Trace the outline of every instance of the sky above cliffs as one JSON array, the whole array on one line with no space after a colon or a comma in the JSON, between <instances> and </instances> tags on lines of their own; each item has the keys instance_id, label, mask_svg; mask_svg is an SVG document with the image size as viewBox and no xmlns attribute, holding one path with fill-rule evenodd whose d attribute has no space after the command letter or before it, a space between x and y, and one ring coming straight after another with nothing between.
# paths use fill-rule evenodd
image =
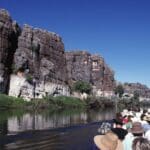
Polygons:
<instances>
[{"instance_id":1,"label":"sky above cliffs","mask_svg":"<svg viewBox=\"0 0 150 150\"><path fill-rule=\"evenodd\" d=\"M139 82L148 85L150 88L150 0L0 0L0 7L8 10L13 19L17 21L21 25L26 24L58 33L62 38L65 45L65 50L86 50L93 54L98 54L102 55L105 59L106 63L115 71L115 76L116 80L123 82Z\"/></svg>"}]
</instances>

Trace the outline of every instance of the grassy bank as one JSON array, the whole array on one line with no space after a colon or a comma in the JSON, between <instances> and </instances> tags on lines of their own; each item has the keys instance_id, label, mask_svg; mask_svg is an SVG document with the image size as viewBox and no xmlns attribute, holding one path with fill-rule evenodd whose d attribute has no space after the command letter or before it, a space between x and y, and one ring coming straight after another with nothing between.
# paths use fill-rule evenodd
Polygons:
<instances>
[{"instance_id":1,"label":"grassy bank","mask_svg":"<svg viewBox=\"0 0 150 150\"><path fill-rule=\"evenodd\" d=\"M0 94L0 110L13 109L19 108L20 109L34 110L41 109L49 109L54 110L63 109L86 108L86 103L77 98L64 96L52 97L46 97L42 99L34 99L29 102L26 101L21 98L17 98L9 96L2 94Z\"/></svg>"},{"instance_id":2,"label":"grassy bank","mask_svg":"<svg viewBox=\"0 0 150 150\"><path fill-rule=\"evenodd\" d=\"M17 98L9 96L2 94L0 94L0 110L13 109L19 108L20 109L34 110L45 109L50 109L51 111L67 109L97 109L101 108L101 109L114 106L114 102L111 100L107 98L101 97L95 97L91 96L89 97L85 100L81 100L78 98L63 96L51 97L53 96L46 97L42 99L34 99L29 102L25 101L21 98Z\"/></svg>"},{"instance_id":3,"label":"grassy bank","mask_svg":"<svg viewBox=\"0 0 150 150\"><path fill-rule=\"evenodd\" d=\"M75 109L82 108L80 109L84 108L82 109L86 108L86 103L83 101L77 98L64 96L59 96L55 97L49 96L51 97L46 97L42 99L36 99L31 101L31 102L35 109L39 108L43 109L44 108L50 108L52 110L67 109Z\"/></svg>"},{"instance_id":4,"label":"grassy bank","mask_svg":"<svg viewBox=\"0 0 150 150\"><path fill-rule=\"evenodd\" d=\"M19 108L23 108L29 105L30 102L27 102L22 99L23 98L17 98L10 96L8 96L4 94L0 94L0 110L11 109Z\"/></svg>"}]
</instances>

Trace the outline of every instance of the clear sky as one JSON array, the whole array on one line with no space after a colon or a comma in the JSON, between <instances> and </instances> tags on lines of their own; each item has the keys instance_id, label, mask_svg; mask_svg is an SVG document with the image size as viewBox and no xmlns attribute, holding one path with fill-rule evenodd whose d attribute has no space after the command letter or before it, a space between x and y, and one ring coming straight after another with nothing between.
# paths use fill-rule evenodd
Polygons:
<instances>
[{"instance_id":1,"label":"clear sky","mask_svg":"<svg viewBox=\"0 0 150 150\"><path fill-rule=\"evenodd\" d=\"M105 59L106 63L115 71L115 76L116 80L123 82L139 82L148 85L150 88L150 0L0 0L0 8L4 8L9 11L13 19L17 21L21 26L26 23L35 27L39 27L50 31L58 33L62 38L65 45L65 50L86 50L93 54L98 54L102 55Z\"/></svg>"}]
</instances>

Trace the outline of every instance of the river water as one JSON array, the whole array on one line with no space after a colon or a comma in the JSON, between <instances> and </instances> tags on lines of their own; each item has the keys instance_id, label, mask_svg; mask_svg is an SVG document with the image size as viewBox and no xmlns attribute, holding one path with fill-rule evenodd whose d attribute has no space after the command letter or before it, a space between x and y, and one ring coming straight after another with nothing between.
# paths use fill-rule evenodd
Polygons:
<instances>
[{"instance_id":1,"label":"river water","mask_svg":"<svg viewBox=\"0 0 150 150\"><path fill-rule=\"evenodd\" d=\"M36 149L51 150L55 150L59 149L66 150L86 150L91 148L92 144L93 136L99 133L97 131L100 126L102 122L112 120L115 114L114 109L106 109L104 110L91 110L87 111L79 110L71 110L52 112L45 110L39 112L35 112L11 111L6 111L0 112L0 149L8 150L9 149L15 149L32 150Z\"/></svg>"}]
</instances>

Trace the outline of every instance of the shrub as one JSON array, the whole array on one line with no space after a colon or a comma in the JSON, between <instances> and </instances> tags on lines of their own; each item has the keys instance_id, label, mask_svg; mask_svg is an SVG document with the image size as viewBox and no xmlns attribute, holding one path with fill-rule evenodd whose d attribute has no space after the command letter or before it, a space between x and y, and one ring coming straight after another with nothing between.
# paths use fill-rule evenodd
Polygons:
<instances>
[{"instance_id":1,"label":"shrub","mask_svg":"<svg viewBox=\"0 0 150 150\"><path fill-rule=\"evenodd\" d=\"M91 108L97 108L95 109L101 108L105 108L114 106L114 102L111 100L105 97L99 97L89 96L85 101L88 107Z\"/></svg>"},{"instance_id":2,"label":"shrub","mask_svg":"<svg viewBox=\"0 0 150 150\"><path fill-rule=\"evenodd\" d=\"M13 100L9 97L3 94L0 94L0 109L6 109L10 108L13 103Z\"/></svg>"},{"instance_id":3,"label":"shrub","mask_svg":"<svg viewBox=\"0 0 150 150\"><path fill-rule=\"evenodd\" d=\"M60 96L54 97L50 96L51 97L45 99L48 99L49 103L49 105L52 105L58 108L64 109L65 108L83 108L87 105L86 104L85 102L80 100L80 99L72 97L64 96Z\"/></svg>"},{"instance_id":4,"label":"shrub","mask_svg":"<svg viewBox=\"0 0 150 150\"><path fill-rule=\"evenodd\" d=\"M117 95L118 93L119 97L123 97L122 96L124 93L124 89L122 85L121 84L117 86L114 90L115 94Z\"/></svg>"},{"instance_id":5,"label":"shrub","mask_svg":"<svg viewBox=\"0 0 150 150\"><path fill-rule=\"evenodd\" d=\"M73 88L71 88L75 91L82 92L80 93L85 93L89 94L91 92L92 88L90 84L86 82L82 81L78 81L73 84Z\"/></svg>"},{"instance_id":6,"label":"shrub","mask_svg":"<svg viewBox=\"0 0 150 150\"><path fill-rule=\"evenodd\" d=\"M26 76L26 81L31 84L33 84L33 76L29 74Z\"/></svg>"}]
</instances>

